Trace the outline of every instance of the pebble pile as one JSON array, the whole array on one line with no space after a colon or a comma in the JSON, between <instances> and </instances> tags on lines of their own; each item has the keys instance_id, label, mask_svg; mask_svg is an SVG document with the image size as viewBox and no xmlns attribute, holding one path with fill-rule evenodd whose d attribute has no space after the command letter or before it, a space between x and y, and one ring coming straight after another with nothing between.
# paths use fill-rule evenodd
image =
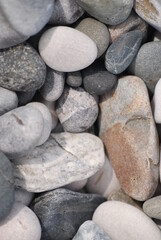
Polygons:
<instances>
[{"instance_id":1,"label":"pebble pile","mask_svg":"<svg viewBox=\"0 0 161 240\"><path fill-rule=\"evenodd\" d=\"M0 41L0 240L161 240L161 82L161 1L153 0L31 0L0 0L0 24L1 28Z\"/></svg>"}]
</instances>

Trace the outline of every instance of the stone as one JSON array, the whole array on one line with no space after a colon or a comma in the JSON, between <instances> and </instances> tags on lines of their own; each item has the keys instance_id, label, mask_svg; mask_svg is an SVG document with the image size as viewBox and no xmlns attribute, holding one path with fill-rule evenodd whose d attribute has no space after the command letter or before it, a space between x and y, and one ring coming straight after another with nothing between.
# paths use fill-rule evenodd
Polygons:
<instances>
[{"instance_id":1,"label":"stone","mask_svg":"<svg viewBox=\"0 0 161 240\"><path fill-rule=\"evenodd\" d=\"M75 133L82 132L86 130L91 127L96 120L98 115L98 106L93 96L88 93L82 88L78 88L74 89L72 88L66 87L61 97L58 99L56 107L56 111L58 118L63 126L64 130L68 132L72 132Z\"/></svg>"},{"instance_id":2,"label":"stone","mask_svg":"<svg viewBox=\"0 0 161 240\"><path fill-rule=\"evenodd\" d=\"M89 178L86 186L87 192L92 193L96 193L108 198L109 195L115 191L118 191L121 187L119 182L109 160L106 155L105 163L101 169L92 176Z\"/></svg>"},{"instance_id":3,"label":"stone","mask_svg":"<svg viewBox=\"0 0 161 240\"><path fill-rule=\"evenodd\" d=\"M161 80L160 78L155 87L153 98L153 111L154 119L157 124L160 124L161 122L161 99L160 95L161 89Z\"/></svg>"},{"instance_id":4,"label":"stone","mask_svg":"<svg viewBox=\"0 0 161 240\"><path fill-rule=\"evenodd\" d=\"M56 1L55 2L53 12L49 21L50 24L57 25L68 25L72 24L78 20L84 13L84 10L77 4L75 0L58 0Z\"/></svg>"},{"instance_id":5,"label":"stone","mask_svg":"<svg viewBox=\"0 0 161 240\"><path fill-rule=\"evenodd\" d=\"M36 92L37 91L33 91L29 92L17 92L18 100L18 105L21 106L25 105L30 102L33 98Z\"/></svg>"},{"instance_id":6,"label":"stone","mask_svg":"<svg viewBox=\"0 0 161 240\"><path fill-rule=\"evenodd\" d=\"M40 93L45 100L50 102L55 101L62 95L64 88L65 78L65 74L63 72L59 72L49 68L47 68L47 74L45 83L43 85L40 90Z\"/></svg>"},{"instance_id":7,"label":"stone","mask_svg":"<svg viewBox=\"0 0 161 240\"><path fill-rule=\"evenodd\" d=\"M16 93L7 89L0 87L0 116L4 114L5 113L6 113L11 110L17 108L18 104L18 98Z\"/></svg>"},{"instance_id":8,"label":"stone","mask_svg":"<svg viewBox=\"0 0 161 240\"><path fill-rule=\"evenodd\" d=\"M161 70L160 66L161 62L161 42L149 42L142 45L139 51L129 68L129 70L128 68L130 74L135 75L141 78L146 84L151 93L153 93L156 84L161 77Z\"/></svg>"},{"instance_id":9,"label":"stone","mask_svg":"<svg viewBox=\"0 0 161 240\"><path fill-rule=\"evenodd\" d=\"M160 210L161 206L161 195L159 196L157 196L152 198L145 201L143 205L143 209L144 213L148 215L149 217L161 220L161 214Z\"/></svg>"},{"instance_id":10,"label":"stone","mask_svg":"<svg viewBox=\"0 0 161 240\"><path fill-rule=\"evenodd\" d=\"M108 92L112 91L117 84L117 76L107 71L105 67L104 67L102 63L95 62L95 63L88 67L89 68L84 69L82 73L83 77L83 84L86 91L93 95L102 95Z\"/></svg>"},{"instance_id":11,"label":"stone","mask_svg":"<svg viewBox=\"0 0 161 240\"><path fill-rule=\"evenodd\" d=\"M41 192L50 190L67 185L67 184L85 179L91 176L99 170L100 170L104 163L104 148L101 140L97 137L91 134L86 133L76 134L66 133L52 134L48 141L39 147L37 147L30 153L25 157L19 158L14 160L13 164L15 181L15 186L26 190L30 192Z\"/></svg>"},{"instance_id":12,"label":"stone","mask_svg":"<svg viewBox=\"0 0 161 240\"><path fill-rule=\"evenodd\" d=\"M88 220L89 221L84 222L80 227L76 235L74 236L73 240L92 240L90 239L95 240L110 240L111 238L105 233L103 229L100 228L97 224L92 221Z\"/></svg>"},{"instance_id":13,"label":"stone","mask_svg":"<svg viewBox=\"0 0 161 240\"><path fill-rule=\"evenodd\" d=\"M22 44L14 47L3 50L0 51L0 86L14 91L33 91L41 87L43 84L45 80L46 74L46 68L45 64L37 52L28 44Z\"/></svg>"},{"instance_id":14,"label":"stone","mask_svg":"<svg viewBox=\"0 0 161 240\"><path fill-rule=\"evenodd\" d=\"M130 65L137 53L140 47L142 40L142 34L139 30L135 30L123 34L116 40L111 44L106 53L105 58L105 66L108 71L114 74L119 74L126 70L129 65Z\"/></svg>"},{"instance_id":15,"label":"stone","mask_svg":"<svg viewBox=\"0 0 161 240\"><path fill-rule=\"evenodd\" d=\"M118 240L128 240L126 239L135 240L144 240L142 239L150 240L154 239L156 240L160 240L161 238L161 234L159 229L155 223L140 210L128 204L117 201L109 201L102 204L98 207L94 213L93 217L93 221L101 227L107 233L108 233L111 238L111 239Z\"/></svg>"},{"instance_id":16,"label":"stone","mask_svg":"<svg viewBox=\"0 0 161 240\"><path fill-rule=\"evenodd\" d=\"M88 36L94 41L96 45L98 50L97 57L98 58L105 52L109 44L110 38L109 32L105 24L102 23L92 18L85 18L77 25L76 29L82 32Z\"/></svg>"},{"instance_id":17,"label":"stone","mask_svg":"<svg viewBox=\"0 0 161 240\"><path fill-rule=\"evenodd\" d=\"M15 191L15 202L20 202L26 206L28 206L30 204L34 197L34 193L28 192L25 190L16 188Z\"/></svg>"},{"instance_id":18,"label":"stone","mask_svg":"<svg viewBox=\"0 0 161 240\"><path fill-rule=\"evenodd\" d=\"M82 83L82 76L80 71L76 71L76 72L67 73L67 77L66 82L69 86L74 87L80 87Z\"/></svg>"},{"instance_id":19,"label":"stone","mask_svg":"<svg viewBox=\"0 0 161 240\"><path fill-rule=\"evenodd\" d=\"M116 25L126 20L130 14L131 11L133 6L133 0L112 0L114 1L106 0L76 0L76 1L81 7L85 9L85 11L92 16L100 21L109 25Z\"/></svg>"},{"instance_id":20,"label":"stone","mask_svg":"<svg viewBox=\"0 0 161 240\"><path fill-rule=\"evenodd\" d=\"M78 191L82 189L83 189L87 182L87 179L83 179L83 180L73 182L65 186L64 187L70 190L74 191Z\"/></svg>"},{"instance_id":21,"label":"stone","mask_svg":"<svg viewBox=\"0 0 161 240\"><path fill-rule=\"evenodd\" d=\"M10 111L10 112L4 114L4 115L0 116L0 150L6 154L10 159L12 159L23 156L27 154L35 147L41 136L43 129L43 119L42 114L38 110L31 107L25 107L27 106L23 107L20 107Z\"/></svg>"},{"instance_id":22,"label":"stone","mask_svg":"<svg viewBox=\"0 0 161 240\"><path fill-rule=\"evenodd\" d=\"M51 114L49 110L43 103L37 102L31 102L26 105L34 108L38 110L42 114L43 118L43 130L41 136L41 137L37 143L36 146L39 146L46 142L50 135L52 128L52 118Z\"/></svg>"},{"instance_id":23,"label":"stone","mask_svg":"<svg viewBox=\"0 0 161 240\"><path fill-rule=\"evenodd\" d=\"M40 240L41 238L41 227L39 221L37 217L31 209L19 202L15 202L15 203L10 214L4 220L0 222L0 232L1 240L8 240L15 239L16 236L16 240Z\"/></svg>"},{"instance_id":24,"label":"stone","mask_svg":"<svg viewBox=\"0 0 161 240\"><path fill-rule=\"evenodd\" d=\"M91 219L94 211L99 205L105 201L103 197L93 194L84 194L71 191L66 189L61 188L55 190L44 193L34 199L32 206L33 210L41 221L42 231L42 240L52 240L52 239L56 240L61 239L61 240L72 239L76 233L80 225L86 221Z\"/></svg>"},{"instance_id":25,"label":"stone","mask_svg":"<svg viewBox=\"0 0 161 240\"><path fill-rule=\"evenodd\" d=\"M52 130L56 128L54 127L56 127L58 123L58 119L55 109L55 102L49 102L45 100L42 101L49 110L52 118Z\"/></svg>"},{"instance_id":26,"label":"stone","mask_svg":"<svg viewBox=\"0 0 161 240\"><path fill-rule=\"evenodd\" d=\"M105 147L114 170L122 188L128 195L136 200L143 201L153 196L158 184L158 179L159 147L158 136L152 114L147 89L144 83L140 78L133 76L125 76L127 77L120 78L115 92L110 95L104 95L100 104L101 111L100 116L99 131L99 135L105 145Z\"/></svg>"},{"instance_id":27,"label":"stone","mask_svg":"<svg viewBox=\"0 0 161 240\"><path fill-rule=\"evenodd\" d=\"M0 153L0 207L1 205L0 212L0 221L2 221L10 212L14 203L14 185L13 170L12 166L10 162L6 156L1 152Z\"/></svg>"},{"instance_id":28,"label":"stone","mask_svg":"<svg viewBox=\"0 0 161 240\"><path fill-rule=\"evenodd\" d=\"M159 31L161 31L161 2L156 0L135 0L134 8L137 14L149 24L155 28Z\"/></svg>"},{"instance_id":29,"label":"stone","mask_svg":"<svg viewBox=\"0 0 161 240\"><path fill-rule=\"evenodd\" d=\"M95 43L86 35L75 29L68 27L60 26L51 28L44 33L41 37L39 43L39 51L42 58L48 66L55 70L62 72L72 72L77 71L83 69L87 67L94 62L97 56L97 48Z\"/></svg>"}]
</instances>

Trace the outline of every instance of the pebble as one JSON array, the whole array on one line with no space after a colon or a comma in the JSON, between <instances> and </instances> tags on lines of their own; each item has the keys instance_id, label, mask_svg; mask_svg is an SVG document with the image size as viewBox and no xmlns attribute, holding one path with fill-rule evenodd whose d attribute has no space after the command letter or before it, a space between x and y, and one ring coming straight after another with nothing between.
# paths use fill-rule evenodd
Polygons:
<instances>
[{"instance_id":1,"label":"pebble","mask_svg":"<svg viewBox=\"0 0 161 240\"><path fill-rule=\"evenodd\" d=\"M116 174L122 188L128 195L137 200L143 201L149 198L154 194L158 184L158 173L159 149L158 136L152 114L147 89L144 83L140 78L133 76L127 76L119 79L117 87L114 93L110 95L105 95L102 99L100 106L101 110L100 124L100 130L99 135L105 145L108 155Z\"/></svg>"},{"instance_id":2,"label":"pebble","mask_svg":"<svg viewBox=\"0 0 161 240\"><path fill-rule=\"evenodd\" d=\"M161 31L161 5L160 1L152 0L136 0L134 6L136 13L149 24L158 30Z\"/></svg>"},{"instance_id":3,"label":"pebble","mask_svg":"<svg viewBox=\"0 0 161 240\"><path fill-rule=\"evenodd\" d=\"M161 80L160 78L155 87L153 98L152 101L153 101L152 104L153 104L152 108L154 117L156 123L159 124L161 123L161 99L160 95L161 89Z\"/></svg>"},{"instance_id":4,"label":"pebble","mask_svg":"<svg viewBox=\"0 0 161 240\"><path fill-rule=\"evenodd\" d=\"M23 156L28 153L35 147L41 136L43 129L43 118L42 114L38 110L31 107L25 107L27 106L23 107L20 107L10 111L10 112L4 114L4 115L0 116L0 150L5 153L8 157L12 159Z\"/></svg>"},{"instance_id":5,"label":"pebble","mask_svg":"<svg viewBox=\"0 0 161 240\"><path fill-rule=\"evenodd\" d=\"M2 221L10 212L12 208L14 201L14 185L13 170L12 166L10 162L6 156L1 152L0 153L0 207L1 205L0 212L0 221Z\"/></svg>"},{"instance_id":6,"label":"pebble","mask_svg":"<svg viewBox=\"0 0 161 240\"><path fill-rule=\"evenodd\" d=\"M142 40L142 35L141 31L137 30L122 34L121 37L120 37L111 44L106 53L105 58L105 66L108 71L114 74L119 74L126 70L129 65L130 65L137 53L140 47Z\"/></svg>"},{"instance_id":7,"label":"pebble","mask_svg":"<svg viewBox=\"0 0 161 240\"><path fill-rule=\"evenodd\" d=\"M144 202L143 206L143 210L149 217L161 220L161 214L160 210L161 206L161 196L157 196L152 198Z\"/></svg>"},{"instance_id":8,"label":"pebble","mask_svg":"<svg viewBox=\"0 0 161 240\"><path fill-rule=\"evenodd\" d=\"M110 38L110 37L108 29L105 24L102 23L92 18L85 18L77 25L76 29L82 32L92 39L95 43L97 47L98 50L97 57L98 58L105 52L109 44Z\"/></svg>"},{"instance_id":9,"label":"pebble","mask_svg":"<svg viewBox=\"0 0 161 240\"><path fill-rule=\"evenodd\" d=\"M39 221L37 217L31 209L19 202L15 202L11 212L7 218L0 222L0 236L1 240L15 240L13 239L20 240L40 240L41 238L41 227Z\"/></svg>"},{"instance_id":10,"label":"pebble","mask_svg":"<svg viewBox=\"0 0 161 240\"><path fill-rule=\"evenodd\" d=\"M93 221L106 231L112 239L115 240L128 240L126 239L135 240L144 240L142 239L150 240L154 239L156 240L160 240L161 238L161 234L159 229L155 223L140 210L128 204L116 201L109 201L102 204L98 207L94 213L93 217Z\"/></svg>"},{"instance_id":11,"label":"pebble","mask_svg":"<svg viewBox=\"0 0 161 240\"><path fill-rule=\"evenodd\" d=\"M77 4L75 0L58 0L56 1L55 2L53 12L49 21L50 24L57 25L68 25L72 24L78 20L84 13L84 10Z\"/></svg>"},{"instance_id":12,"label":"pebble","mask_svg":"<svg viewBox=\"0 0 161 240\"><path fill-rule=\"evenodd\" d=\"M93 95L102 95L108 92L112 91L117 84L117 76L107 71L105 67L104 67L102 63L95 62L94 64L83 70L83 84L86 91Z\"/></svg>"},{"instance_id":13,"label":"pebble","mask_svg":"<svg viewBox=\"0 0 161 240\"><path fill-rule=\"evenodd\" d=\"M47 192L35 198L33 202L32 208L40 220L42 227L42 236L41 240L53 240L51 239L57 240L62 239L60 240L72 239L76 233L80 225L86 221L91 219L94 211L99 205L105 201L103 197L93 194L84 194L71 191L66 189L61 188L51 191Z\"/></svg>"},{"instance_id":14,"label":"pebble","mask_svg":"<svg viewBox=\"0 0 161 240\"><path fill-rule=\"evenodd\" d=\"M86 188L89 193L96 193L108 198L109 195L115 191L118 191L121 187L119 182L109 160L106 155L105 163L103 167L97 172L92 176L89 178L87 183Z\"/></svg>"},{"instance_id":15,"label":"pebble","mask_svg":"<svg viewBox=\"0 0 161 240\"><path fill-rule=\"evenodd\" d=\"M161 61L161 42L150 42L143 44L135 58L129 68L129 73L137 76L141 78L146 84L151 93L153 93L156 84L161 77L161 67L160 69Z\"/></svg>"},{"instance_id":16,"label":"pebble","mask_svg":"<svg viewBox=\"0 0 161 240\"><path fill-rule=\"evenodd\" d=\"M83 180L73 182L65 186L65 188L66 188L73 191L81 191L79 190L83 189L87 182L87 179L83 179Z\"/></svg>"},{"instance_id":17,"label":"pebble","mask_svg":"<svg viewBox=\"0 0 161 240\"><path fill-rule=\"evenodd\" d=\"M36 92L37 91L33 91L29 92L17 92L18 100L18 105L21 106L25 105L30 102L33 98Z\"/></svg>"},{"instance_id":18,"label":"pebble","mask_svg":"<svg viewBox=\"0 0 161 240\"><path fill-rule=\"evenodd\" d=\"M65 74L63 72L59 72L49 68L47 68L47 73L46 80L43 86L41 87L40 92L40 93L45 100L50 102L55 101L62 95L64 88L65 78Z\"/></svg>"},{"instance_id":19,"label":"pebble","mask_svg":"<svg viewBox=\"0 0 161 240\"><path fill-rule=\"evenodd\" d=\"M115 0L111 1L107 0L101 1L103 0L96 0L90 1L92 0L76 0L76 1L81 7L85 9L86 12L92 16L100 21L109 25L116 25L126 20L130 14L131 11L133 7L133 0Z\"/></svg>"},{"instance_id":20,"label":"pebble","mask_svg":"<svg viewBox=\"0 0 161 240\"><path fill-rule=\"evenodd\" d=\"M30 204L34 197L34 193L28 192L25 190L16 188L15 191L15 202L20 202L26 206L28 206Z\"/></svg>"},{"instance_id":21,"label":"pebble","mask_svg":"<svg viewBox=\"0 0 161 240\"><path fill-rule=\"evenodd\" d=\"M97 224L92 221L88 220L89 221L84 222L80 227L77 233L74 237L73 240L110 240L111 238L105 233L103 229L100 228Z\"/></svg>"},{"instance_id":22,"label":"pebble","mask_svg":"<svg viewBox=\"0 0 161 240\"><path fill-rule=\"evenodd\" d=\"M56 112L59 119L65 131L70 132L76 133L85 131L86 130L91 127L96 120L98 115L98 106L93 96L88 93L82 88L78 88L74 89L72 88L66 87L61 97L58 99L56 107Z\"/></svg>"},{"instance_id":23,"label":"pebble","mask_svg":"<svg viewBox=\"0 0 161 240\"><path fill-rule=\"evenodd\" d=\"M104 148L101 140L97 137L91 134L86 133L76 134L66 133L52 134L48 141L39 147L37 147L30 153L26 157L15 159L13 163L15 180L15 186L26 190L30 192L42 192L61 187L73 182L83 180L91 176L99 170L100 170L104 163L105 156L104 153Z\"/></svg>"},{"instance_id":24,"label":"pebble","mask_svg":"<svg viewBox=\"0 0 161 240\"><path fill-rule=\"evenodd\" d=\"M0 116L4 114L5 113L6 113L11 110L17 108L18 104L18 98L16 93L7 89L0 87Z\"/></svg>"},{"instance_id":25,"label":"pebble","mask_svg":"<svg viewBox=\"0 0 161 240\"><path fill-rule=\"evenodd\" d=\"M31 102L26 105L34 108L38 110L42 114L43 118L43 130L41 136L41 137L37 143L36 146L42 145L42 144L46 142L50 135L52 128L52 118L51 114L49 110L43 103L37 102Z\"/></svg>"},{"instance_id":26,"label":"pebble","mask_svg":"<svg viewBox=\"0 0 161 240\"><path fill-rule=\"evenodd\" d=\"M41 87L43 84L45 80L46 74L46 67L43 61L37 52L28 44L22 44L14 47L3 50L0 51L0 86L14 91L33 91Z\"/></svg>"},{"instance_id":27,"label":"pebble","mask_svg":"<svg viewBox=\"0 0 161 240\"><path fill-rule=\"evenodd\" d=\"M80 71L76 71L76 72L67 73L67 77L66 82L69 86L74 87L80 87L82 84L82 76Z\"/></svg>"},{"instance_id":28,"label":"pebble","mask_svg":"<svg viewBox=\"0 0 161 240\"><path fill-rule=\"evenodd\" d=\"M51 28L44 33L41 37L39 43L39 51L42 58L48 66L55 70L62 72L72 72L77 71L83 69L87 67L94 62L97 56L97 48L95 43L86 35L75 29L68 27L60 26Z\"/></svg>"}]
</instances>

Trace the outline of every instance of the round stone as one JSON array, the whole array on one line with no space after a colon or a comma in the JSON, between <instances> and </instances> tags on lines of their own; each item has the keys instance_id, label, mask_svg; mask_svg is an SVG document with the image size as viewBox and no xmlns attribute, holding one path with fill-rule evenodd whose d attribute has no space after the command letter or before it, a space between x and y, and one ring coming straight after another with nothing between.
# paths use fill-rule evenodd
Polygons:
<instances>
[{"instance_id":1,"label":"round stone","mask_svg":"<svg viewBox=\"0 0 161 240\"><path fill-rule=\"evenodd\" d=\"M56 112L59 119L65 131L72 132L76 132L76 133L85 131L86 130L91 127L96 120L98 115L98 106L93 96L92 96L88 93L82 88L78 88L74 89L72 88L66 87L61 97L58 99L56 107Z\"/></svg>"},{"instance_id":2,"label":"round stone","mask_svg":"<svg viewBox=\"0 0 161 240\"><path fill-rule=\"evenodd\" d=\"M69 86L74 87L80 87L82 83L82 76L80 71L76 71L76 72L67 73L67 77L66 82Z\"/></svg>"},{"instance_id":3,"label":"round stone","mask_svg":"<svg viewBox=\"0 0 161 240\"><path fill-rule=\"evenodd\" d=\"M4 114L5 113L6 113L11 110L17 108L18 104L18 98L16 93L7 89L0 87L0 116Z\"/></svg>"},{"instance_id":4,"label":"round stone","mask_svg":"<svg viewBox=\"0 0 161 240\"><path fill-rule=\"evenodd\" d=\"M143 210L149 217L154 218L161 220L161 211L160 213L161 205L161 196L157 196L152 198L144 202L143 206Z\"/></svg>"},{"instance_id":5,"label":"round stone","mask_svg":"<svg viewBox=\"0 0 161 240\"><path fill-rule=\"evenodd\" d=\"M26 206L28 206L30 204L34 197L34 193L29 192L25 190L16 188L15 191L15 202L20 202Z\"/></svg>"},{"instance_id":6,"label":"round stone","mask_svg":"<svg viewBox=\"0 0 161 240\"><path fill-rule=\"evenodd\" d=\"M96 45L98 50L97 57L98 58L105 52L109 44L110 38L109 32L105 24L102 23L94 19L90 18L85 18L77 25L76 29L82 32L88 36L94 41Z\"/></svg>"},{"instance_id":7,"label":"round stone","mask_svg":"<svg viewBox=\"0 0 161 240\"><path fill-rule=\"evenodd\" d=\"M97 49L96 45L88 36L84 34L79 31L69 27L60 26L58 27L54 27L48 30L44 33L40 39L39 44L39 51L41 56L47 65L55 70L63 72L71 72L80 70L89 66L96 59L97 55Z\"/></svg>"},{"instance_id":8,"label":"round stone","mask_svg":"<svg viewBox=\"0 0 161 240\"><path fill-rule=\"evenodd\" d=\"M29 92L17 92L18 100L18 105L21 106L22 106L30 102L33 98L36 92L37 91L33 91Z\"/></svg>"},{"instance_id":9,"label":"round stone","mask_svg":"<svg viewBox=\"0 0 161 240\"><path fill-rule=\"evenodd\" d=\"M22 44L8 49L2 50L0 52L0 86L14 91L33 91L40 88L43 84L45 82L46 72L46 68L45 64L37 52L30 45L26 44Z\"/></svg>"}]
</instances>

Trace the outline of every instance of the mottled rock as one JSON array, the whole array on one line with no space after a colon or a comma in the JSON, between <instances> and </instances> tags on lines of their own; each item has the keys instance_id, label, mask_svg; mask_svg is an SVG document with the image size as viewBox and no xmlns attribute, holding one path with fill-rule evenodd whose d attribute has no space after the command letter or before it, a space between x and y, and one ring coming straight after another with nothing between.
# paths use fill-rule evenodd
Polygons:
<instances>
[{"instance_id":1,"label":"mottled rock","mask_svg":"<svg viewBox=\"0 0 161 240\"><path fill-rule=\"evenodd\" d=\"M98 58L105 52L109 44L110 38L109 32L105 24L102 23L94 19L90 18L85 18L77 25L76 29L82 32L88 36L94 41L96 45L98 50L97 57Z\"/></svg>"},{"instance_id":2,"label":"mottled rock","mask_svg":"<svg viewBox=\"0 0 161 240\"><path fill-rule=\"evenodd\" d=\"M160 94L161 90L161 78L157 83L155 87L154 93L152 101L153 107L152 106L154 118L156 123L161 124L161 98Z\"/></svg>"},{"instance_id":3,"label":"mottled rock","mask_svg":"<svg viewBox=\"0 0 161 240\"><path fill-rule=\"evenodd\" d=\"M152 198L144 202L143 206L143 210L149 217L154 218L161 220L161 211L160 213L161 205L161 196L157 196Z\"/></svg>"},{"instance_id":4,"label":"mottled rock","mask_svg":"<svg viewBox=\"0 0 161 240\"><path fill-rule=\"evenodd\" d=\"M30 153L26 157L15 159L13 163L15 180L15 186L25 189L30 192L41 192L46 191L60 187L64 186L75 181L83 180L91 176L99 170L103 166L104 162L104 150L103 145L100 139L92 134L84 133L79 134L63 133L58 134L52 134L48 141L44 143L44 145L37 147Z\"/></svg>"},{"instance_id":5,"label":"mottled rock","mask_svg":"<svg viewBox=\"0 0 161 240\"><path fill-rule=\"evenodd\" d=\"M47 65L53 69L62 72L70 72L77 71L83 69L87 67L94 62L97 56L97 48L95 43L86 35L75 29L68 27L60 26L58 27L54 27L46 31L41 37L39 43L39 51L41 56Z\"/></svg>"},{"instance_id":6,"label":"mottled rock","mask_svg":"<svg viewBox=\"0 0 161 240\"><path fill-rule=\"evenodd\" d=\"M67 74L67 77L66 82L69 86L74 87L80 87L82 83L82 76L80 71L75 71L77 72L72 72Z\"/></svg>"},{"instance_id":7,"label":"mottled rock","mask_svg":"<svg viewBox=\"0 0 161 240\"><path fill-rule=\"evenodd\" d=\"M78 88L74 89L72 88L66 87L62 95L57 102L56 108L56 112L59 119L65 131L78 133L76 132L82 132L86 130L91 127L96 120L98 115L98 106L93 96L92 96L88 93L82 88Z\"/></svg>"},{"instance_id":8,"label":"mottled rock","mask_svg":"<svg viewBox=\"0 0 161 240\"><path fill-rule=\"evenodd\" d=\"M123 189L128 195L137 200L142 201L152 197L158 185L158 172L159 150L158 137L151 110L147 89L144 83L140 78L133 76L127 76L119 79L117 87L114 93L110 95L105 95L100 105L101 110L100 123L100 130L99 135L105 145L109 158L116 173L116 175Z\"/></svg>"},{"instance_id":9,"label":"mottled rock","mask_svg":"<svg viewBox=\"0 0 161 240\"><path fill-rule=\"evenodd\" d=\"M33 91L29 92L17 92L18 100L18 105L21 106L25 105L30 102L33 98L36 92L37 91Z\"/></svg>"},{"instance_id":10,"label":"mottled rock","mask_svg":"<svg viewBox=\"0 0 161 240\"><path fill-rule=\"evenodd\" d=\"M0 86L14 91L33 91L41 87L43 84L45 80L46 74L46 68L45 64L39 55L30 45L26 44L22 44L8 49L2 50L0 52Z\"/></svg>"},{"instance_id":11,"label":"mottled rock","mask_svg":"<svg viewBox=\"0 0 161 240\"><path fill-rule=\"evenodd\" d=\"M0 87L0 115L4 115L2 114L6 113L11 110L16 108L18 105L18 98L16 93L7 89Z\"/></svg>"},{"instance_id":12,"label":"mottled rock","mask_svg":"<svg viewBox=\"0 0 161 240\"><path fill-rule=\"evenodd\" d=\"M35 198L33 202L32 208L40 220L42 228L42 240L60 240L58 239L64 240L73 238L77 231L80 225L86 221L91 219L94 211L101 203L105 201L105 199L99 195L89 194L84 194L70 191L62 188L47 192Z\"/></svg>"},{"instance_id":13,"label":"mottled rock","mask_svg":"<svg viewBox=\"0 0 161 240\"><path fill-rule=\"evenodd\" d=\"M150 240L154 239L156 240L160 240L161 238L161 234L159 229L155 223L140 210L128 204L116 201L109 201L102 204L98 207L94 213L93 217L93 221L106 231L112 239L119 240L124 240L128 239L133 240L144 240L142 239Z\"/></svg>"},{"instance_id":14,"label":"mottled rock","mask_svg":"<svg viewBox=\"0 0 161 240\"><path fill-rule=\"evenodd\" d=\"M83 189L83 188L86 184L87 183L87 179L84 179L79 181L73 182L65 186L65 188L66 188L73 191L78 191L82 189Z\"/></svg>"},{"instance_id":15,"label":"mottled rock","mask_svg":"<svg viewBox=\"0 0 161 240\"><path fill-rule=\"evenodd\" d=\"M20 202L25 205L28 206L30 204L34 197L34 193L28 192L25 190L16 188L15 191L15 200L16 202Z\"/></svg>"},{"instance_id":16,"label":"mottled rock","mask_svg":"<svg viewBox=\"0 0 161 240\"><path fill-rule=\"evenodd\" d=\"M135 30L127 33L122 34L119 38L112 43L108 49L105 56L105 66L108 71L114 74L119 74L126 70L129 65L130 65L137 53L140 47L142 39L142 34L139 30Z\"/></svg>"}]
</instances>

